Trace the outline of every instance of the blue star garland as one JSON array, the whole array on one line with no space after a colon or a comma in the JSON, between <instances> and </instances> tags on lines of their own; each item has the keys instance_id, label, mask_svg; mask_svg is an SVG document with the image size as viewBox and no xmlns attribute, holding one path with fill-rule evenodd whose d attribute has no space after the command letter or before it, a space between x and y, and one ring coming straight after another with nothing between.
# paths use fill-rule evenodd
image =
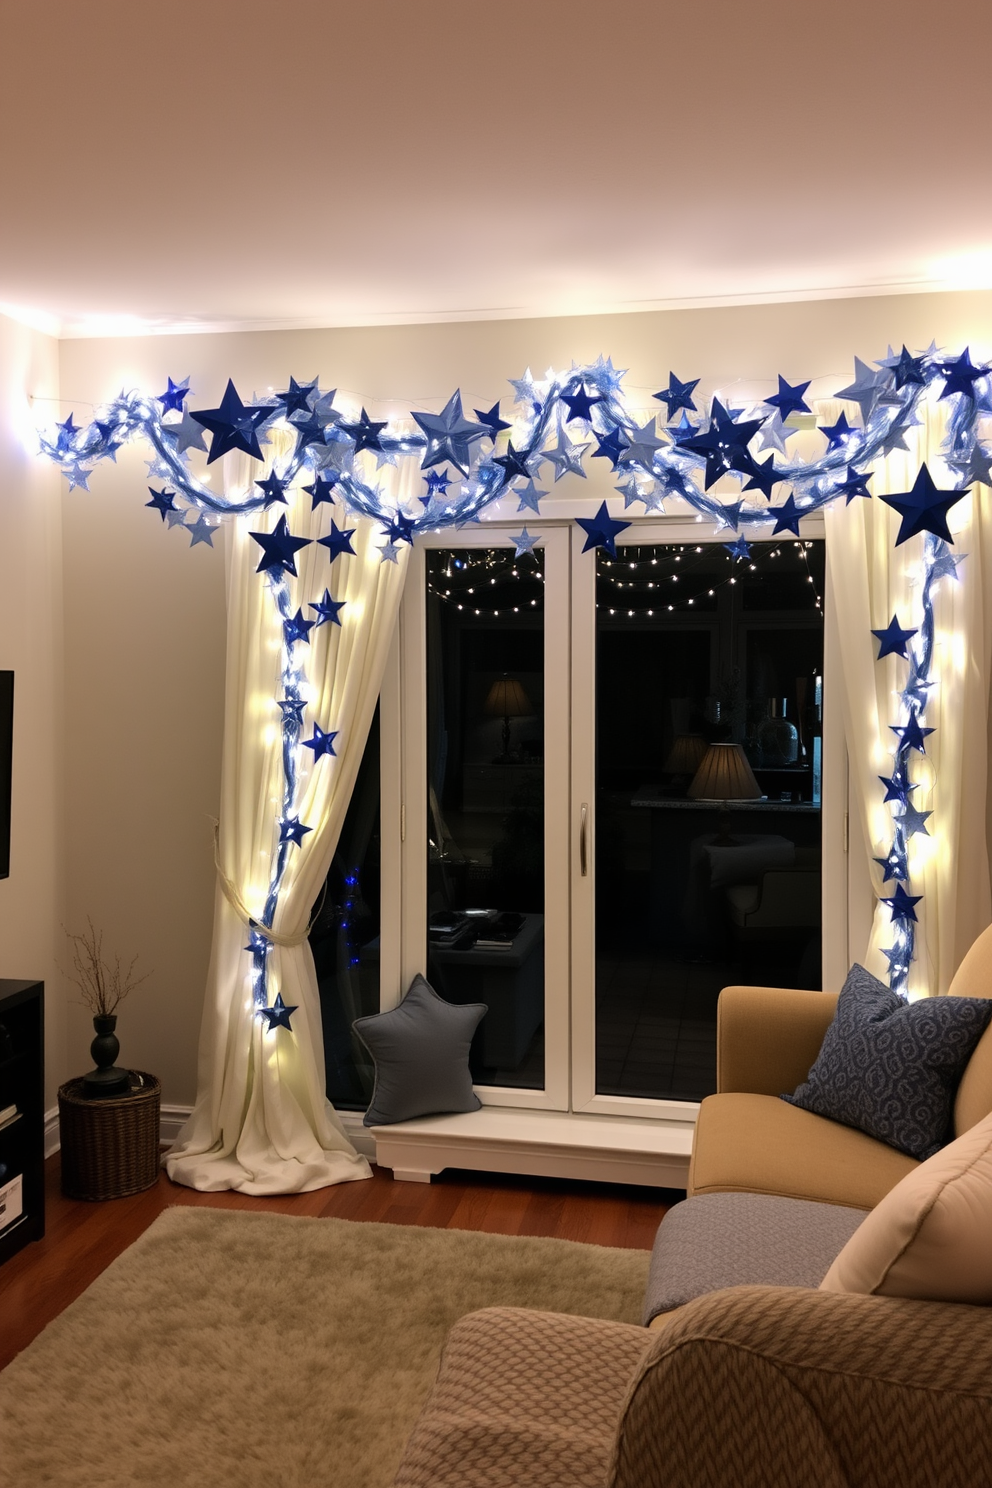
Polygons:
<instances>
[{"instance_id":1,"label":"blue star garland","mask_svg":"<svg viewBox=\"0 0 992 1488\"><path fill-rule=\"evenodd\" d=\"M625 509L641 502L646 515L662 513L662 499L677 497L701 518L738 536L726 549L737 559L749 556L747 536L773 519L776 531L797 531L798 519L842 497L871 499L869 466L905 444L923 398L945 398L950 411L943 459L962 484L939 490L924 465L910 491L886 499L903 518L897 543L922 533L926 548L922 625L907 632L894 620L879 637L880 655L899 654L909 667L891 776L881 778L895 812L892 848L877 861L886 881L908 882L907 838L926 831L927 814L910 805L909 761L933 731L921 723L933 679L933 588L944 577L956 578L961 556L948 552L947 512L974 482L992 486L992 448L978 436L978 419L992 410L989 366L972 362L969 349L953 358L932 345L924 352L890 351L872 367L855 357L855 380L835 395L857 405L862 424L851 425L844 414L823 432L828 448L808 463L787 457L785 418L809 411L805 396L810 382L778 379L778 388L751 417L714 399L696 422L698 378L684 381L670 371L667 387L653 396L667 407L663 439L627 409L622 373L605 357L560 375L511 379L519 410L515 423L500 417L499 401L465 420L457 390L438 414L413 414L417 433L392 430L388 420L347 419L334 406L335 392L291 377L285 391L244 404L230 380L218 407L190 412L190 382L168 380L164 394L121 393L88 424L77 426L73 414L39 437L41 453L58 465L72 488L86 489L96 465L136 438L151 445L149 503L168 527L183 526L193 544L210 545L219 519L265 510L302 482L314 508L339 502L343 512L376 520L389 539L379 555L392 561L421 533L469 524L506 495L514 496L518 511L539 511L540 492L532 479L542 460L554 466L556 477L584 473L584 459L606 458L621 475ZM258 1004L265 1005L265 960L272 947L263 934L275 914L287 853L308 831L294 814L297 751L333 734L302 741L305 672L292 658L296 645L325 623L341 624L328 589L317 603L300 596L317 619L305 622L300 605L290 606L287 579L297 577L294 554L309 540L293 537L283 516L272 533L252 533L263 550L259 564L282 617L286 650L280 682L285 791L279 818L280 844L266 905L251 945ZM197 476L190 454L213 462L232 449L261 460L268 429L277 423L293 432L290 461L235 497L218 493ZM377 465L415 458L426 475L427 493L415 518L396 508L366 476L362 453L374 453ZM903 988L913 954L913 921L907 914L893 919L895 945L887 951L893 985ZM614 549L620 525L602 504L595 518L580 519L590 548ZM332 560L351 553L354 529L331 521L329 534L316 540ZM735 501L709 494L709 486L726 474L740 482L743 494ZM572 443L563 430L573 420L587 425L596 445ZM777 507L764 504L779 481L789 488ZM457 468L465 480L452 492L444 464ZM505 452L495 455L496 442L505 431L512 435ZM755 453L766 447L782 455L759 463Z\"/></svg>"}]
</instances>

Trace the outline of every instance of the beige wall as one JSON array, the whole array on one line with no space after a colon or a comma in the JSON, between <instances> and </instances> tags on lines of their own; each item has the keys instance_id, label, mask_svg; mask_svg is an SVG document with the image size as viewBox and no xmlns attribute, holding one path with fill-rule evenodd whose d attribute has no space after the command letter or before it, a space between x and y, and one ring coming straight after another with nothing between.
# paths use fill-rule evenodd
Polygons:
<instances>
[{"instance_id":1,"label":"beige wall","mask_svg":"<svg viewBox=\"0 0 992 1488\"><path fill-rule=\"evenodd\" d=\"M126 956L136 952L154 975L123 1011L120 1029L127 1061L161 1075L166 1102L188 1103L194 1095L196 1045L209 942L214 883L207 815L216 812L222 719L224 613L222 553L194 548L142 506L147 497L144 452L134 447L94 477L92 495L74 492L64 500L66 680L66 825L69 922L76 926L88 912ZM66 342L59 347L64 416L72 406L80 422L88 407L131 385L153 392L190 373L197 407L216 406L231 375L244 397L320 373L322 383L358 395L378 414L442 400L460 384L466 409L513 396L505 379L609 355L628 372L625 386L649 399L673 369L682 377L703 376L703 389L745 399L772 390L777 371L794 381L814 377L813 394L825 395L852 379L854 353L868 361L905 342L914 349L935 341L955 352L968 343L976 357L992 355L992 294L963 293L551 320ZM82 1014L69 1009L70 1065L81 1067L86 1043ZM582 493L598 497L609 488L609 472L599 471Z\"/></svg>"},{"instance_id":2,"label":"beige wall","mask_svg":"<svg viewBox=\"0 0 992 1488\"><path fill-rule=\"evenodd\" d=\"M31 449L33 409L57 409L58 342L0 316L0 668L15 672L13 779L10 876L0 881L0 977L46 981L46 1105L53 1105L58 1084L65 1074L65 994L57 964L64 906L65 856L63 769L61 550L59 475L52 466L37 459Z\"/></svg>"}]
</instances>

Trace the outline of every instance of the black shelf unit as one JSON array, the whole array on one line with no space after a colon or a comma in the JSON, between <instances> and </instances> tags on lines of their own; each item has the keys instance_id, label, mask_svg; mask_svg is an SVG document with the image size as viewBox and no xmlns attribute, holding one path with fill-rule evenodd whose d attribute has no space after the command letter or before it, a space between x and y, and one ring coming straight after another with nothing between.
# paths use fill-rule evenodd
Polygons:
<instances>
[{"instance_id":1,"label":"black shelf unit","mask_svg":"<svg viewBox=\"0 0 992 1488\"><path fill-rule=\"evenodd\" d=\"M0 1213L0 1265L30 1241L44 1236L44 1096L43 1092L44 1042L43 983L0 979L0 1112L15 1105L18 1114L0 1128L0 1194L7 1192L6 1213ZM19 1197L20 1213L9 1219L8 1213ZM10 1190L15 1179L21 1179L19 1196Z\"/></svg>"}]
</instances>

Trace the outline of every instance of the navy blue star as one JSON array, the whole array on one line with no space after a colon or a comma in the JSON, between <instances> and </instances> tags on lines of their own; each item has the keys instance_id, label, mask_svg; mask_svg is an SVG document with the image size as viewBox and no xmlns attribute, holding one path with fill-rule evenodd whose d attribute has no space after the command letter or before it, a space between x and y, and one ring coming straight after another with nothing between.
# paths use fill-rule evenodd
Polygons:
<instances>
[{"instance_id":1,"label":"navy blue star","mask_svg":"<svg viewBox=\"0 0 992 1488\"><path fill-rule=\"evenodd\" d=\"M298 608L297 612L292 618L284 620L283 625L285 642L288 648L298 641L309 643L309 633L316 623L305 619L302 613L302 609Z\"/></svg>"},{"instance_id":2,"label":"navy blue star","mask_svg":"<svg viewBox=\"0 0 992 1488\"><path fill-rule=\"evenodd\" d=\"M174 498L176 493L164 489L157 491L149 485L148 489L153 499L144 505L158 511L163 522L166 520L166 512L177 510Z\"/></svg>"},{"instance_id":3,"label":"navy blue star","mask_svg":"<svg viewBox=\"0 0 992 1488\"><path fill-rule=\"evenodd\" d=\"M707 490L721 476L732 470L753 474L754 462L746 446L766 421L762 418L737 422L718 399L713 398L710 427L703 433L696 433L687 438L678 438L677 447L705 457L706 467L704 484Z\"/></svg>"},{"instance_id":4,"label":"navy blue star","mask_svg":"<svg viewBox=\"0 0 992 1488\"><path fill-rule=\"evenodd\" d=\"M389 541L393 543L400 541L413 545L415 528L415 519L409 517L398 510L386 529Z\"/></svg>"},{"instance_id":5,"label":"navy blue star","mask_svg":"<svg viewBox=\"0 0 992 1488\"><path fill-rule=\"evenodd\" d=\"M103 445L102 454L108 457L116 464L116 453L124 441L113 437L117 432L120 426L100 421L94 419L94 424L100 435ZM88 455L96 453L91 445ZM975 447L980 451L980 445Z\"/></svg>"},{"instance_id":6,"label":"navy blue star","mask_svg":"<svg viewBox=\"0 0 992 1488\"><path fill-rule=\"evenodd\" d=\"M765 516L776 518L772 534L774 536L783 531L789 531L798 536L800 530L799 525L802 513L797 507L791 492L781 506L768 508Z\"/></svg>"},{"instance_id":7,"label":"navy blue star","mask_svg":"<svg viewBox=\"0 0 992 1488\"><path fill-rule=\"evenodd\" d=\"M432 469L425 474L424 479L427 485L427 495L418 498L426 507L437 497L443 498L452 482L446 470L442 471Z\"/></svg>"},{"instance_id":8,"label":"navy blue star","mask_svg":"<svg viewBox=\"0 0 992 1488\"><path fill-rule=\"evenodd\" d=\"M316 510L317 506L323 503L332 504L335 500L334 492L342 477L340 472L333 472L329 474L323 473L317 475L313 483L303 487L304 491L312 496L312 510Z\"/></svg>"},{"instance_id":9,"label":"navy blue star","mask_svg":"<svg viewBox=\"0 0 992 1488\"><path fill-rule=\"evenodd\" d=\"M305 701L297 698L287 698L282 700L277 700L277 704L282 714L284 726L301 727L303 720L303 713L306 707Z\"/></svg>"},{"instance_id":10,"label":"navy blue star","mask_svg":"<svg viewBox=\"0 0 992 1488\"><path fill-rule=\"evenodd\" d=\"M339 617L339 611L346 605L344 601L339 602L332 599L329 590L325 588L324 595L318 603L310 602L308 607L314 610L318 617L314 625L318 627L326 623L333 623L341 626L341 621Z\"/></svg>"},{"instance_id":11,"label":"navy blue star","mask_svg":"<svg viewBox=\"0 0 992 1488\"><path fill-rule=\"evenodd\" d=\"M623 435L621 430L619 425L602 437L597 437L597 449L591 458L604 458L609 459L613 470L617 469L620 460L624 452L628 447L628 442Z\"/></svg>"},{"instance_id":12,"label":"navy blue star","mask_svg":"<svg viewBox=\"0 0 992 1488\"><path fill-rule=\"evenodd\" d=\"M774 464L774 455L770 455L767 461L763 464L752 459L750 466L750 478L743 487L744 491L759 489L765 497L769 497L773 488L782 478L778 473Z\"/></svg>"},{"instance_id":13,"label":"navy blue star","mask_svg":"<svg viewBox=\"0 0 992 1488\"><path fill-rule=\"evenodd\" d=\"M314 735L310 740L302 741L303 746L313 750L314 762L326 754L336 758L336 752L333 746L333 742L338 735L338 731L323 732L315 722L314 727Z\"/></svg>"},{"instance_id":14,"label":"navy blue star","mask_svg":"<svg viewBox=\"0 0 992 1488\"><path fill-rule=\"evenodd\" d=\"M889 725L890 729L899 736L899 751L907 748L914 749L925 755L925 738L934 732L933 728L924 728L920 726L918 718L914 713L906 725L901 726Z\"/></svg>"},{"instance_id":15,"label":"navy blue star","mask_svg":"<svg viewBox=\"0 0 992 1488\"><path fill-rule=\"evenodd\" d=\"M326 445L326 422L322 423L320 418L314 411L306 419L292 421L291 426L297 436L296 448L294 453L297 457L301 455L311 446L318 446L322 448Z\"/></svg>"},{"instance_id":16,"label":"navy blue star","mask_svg":"<svg viewBox=\"0 0 992 1488\"><path fill-rule=\"evenodd\" d=\"M310 396L318 389L318 379L314 379L308 384L301 385L290 375L288 390L275 394L278 403L282 405L284 416L288 419L299 412L309 416L311 412Z\"/></svg>"},{"instance_id":17,"label":"navy blue star","mask_svg":"<svg viewBox=\"0 0 992 1488\"><path fill-rule=\"evenodd\" d=\"M957 490L939 490L935 485L925 463L921 467L911 491L880 496L881 500L895 509L902 519L895 546L900 545L911 537L924 531L929 532L949 543L954 543L947 525L946 515L950 508L965 496L968 488Z\"/></svg>"},{"instance_id":18,"label":"navy blue star","mask_svg":"<svg viewBox=\"0 0 992 1488\"><path fill-rule=\"evenodd\" d=\"M287 504L287 499L285 493L288 487L289 482L281 478L273 471L263 480L257 480L253 483L261 489L265 497L265 508L277 503Z\"/></svg>"},{"instance_id":19,"label":"navy blue star","mask_svg":"<svg viewBox=\"0 0 992 1488\"><path fill-rule=\"evenodd\" d=\"M941 365L941 371L945 379L944 387L940 395L941 399L957 393L974 400L974 383L987 375L987 369L974 367L970 358L970 348L966 347L961 356Z\"/></svg>"},{"instance_id":20,"label":"navy blue star","mask_svg":"<svg viewBox=\"0 0 992 1488\"><path fill-rule=\"evenodd\" d=\"M74 423L73 412L68 417L63 423L56 423L58 434L56 442L56 452L64 455L74 448L75 438L80 431Z\"/></svg>"},{"instance_id":21,"label":"navy blue star","mask_svg":"<svg viewBox=\"0 0 992 1488\"><path fill-rule=\"evenodd\" d=\"M871 474L865 474L856 470L853 466L848 465L846 479L831 490L831 496L844 494L846 498L846 505L850 505L851 501L857 497L871 498L871 493L867 487L867 482L873 478Z\"/></svg>"},{"instance_id":22,"label":"navy blue star","mask_svg":"<svg viewBox=\"0 0 992 1488\"><path fill-rule=\"evenodd\" d=\"M904 343L899 358L890 364L894 375L896 388L901 390L904 386L911 385L924 386L926 381L922 357L913 358Z\"/></svg>"},{"instance_id":23,"label":"navy blue star","mask_svg":"<svg viewBox=\"0 0 992 1488\"><path fill-rule=\"evenodd\" d=\"M722 544L726 551L733 557L735 562L744 559L749 559L751 555L750 547L745 537L740 535L733 544Z\"/></svg>"},{"instance_id":24,"label":"navy blue star","mask_svg":"<svg viewBox=\"0 0 992 1488\"><path fill-rule=\"evenodd\" d=\"M919 787L914 783L909 783L902 779L897 774L892 777L878 777L885 788L885 795L883 799L883 804L893 801L906 806L909 792Z\"/></svg>"},{"instance_id":25,"label":"navy blue star","mask_svg":"<svg viewBox=\"0 0 992 1488\"><path fill-rule=\"evenodd\" d=\"M471 445L491 432L489 426L467 420L464 416L461 401L460 390L456 390L440 413L413 412L411 416L426 436L427 446L420 465L424 469L449 462L465 475L471 463Z\"/></svg>"},{"instance_id":26,"label":"navy blue star","mask_svg":"<svg viewBox=\"0 0 992 1488\"><path fill-rule=\"evenodd\" d=\"M779 389L777 394L763 400L765 404L778 408L784 421L792 412L811 412L803 396L810 384L810 379L792 387L779 373L778 378Z\"/></svg>"},{"instance_id":27,"label":"navy blue star","mask_svg":"<svg viewBox=\"0 0 992 1488\"><path fill-rule=\"evenodd\" d=\"M829 450L842 447L847 436L857 431L849 425L846 414L842 411L836 423L831 426L820 426L820 432L827 438Z\"/></svg>"},{"instance_id":28,"label":"navy blue star","mask_svg":"<svg viewBox=\"0 0 992 1488\"><path fill-rule=\"evenodd\" d=\"M328 549L329 559L332 563L340 554L354 555L355 551L351 544L351 539L354 534L355 529L339 529L332 518L330 535L317 540L318 544L324 546Z\"/></svg>"},{"instance_id":29,"label":"navy blue star","mask_svg":"<svg viewBox=\"0 0 992 1488\"><path fill-rule=\"evenodd\" d=\"M295 554L312 540L294 537L289 531L285 515L281 515L273 531L269 533L251 531L249 535L262 547L264 553L255 572L273 572L277 574L287 572L296 577Z\"/></svg>"},{"instance_id":30,"label":"navy blue star","mask_svg":"<svg viewBox=\"0 0 992 1488\"><path fill-rule=\"evenodd\" d=\"M599 547L605 548L613 558L616 558L616 536L632 524L612 519L609 514L607 504L603 501L594 518L587 519L577 518L577 523L587 534L582 552Z\"/></svg>"},{"instance_id":31,"label":"navy blue star","mask_svg":"<svg viewBox=\"0 0 992 1488\"><path fill-rule=\"evenodd\" d=\"M257 434L258 427L273 413L270 407L245 407L230 378L219 408L191 412L191 417L212 434L207 463L211 463L231 450L241 450L253 458L262 460Z\"/></svg>"},{"instance_id":32,"label":"navy blue star","mask_svg":"<svg viewBox=\"0 0 992 1488\"><path fill-rule=\"evenodd\" d=\"M355 423L342 422L337 426L354 442L356 454L363 450L382 451L381 431L387 427L388 421L371 421L364 407L362 407L359 421Z\"/></svg>"},{"instance_id":33,"label":"navy blue star","mask_svg":"<svg viewBox=\"0 0 992 1488\"><path fill-rule=\"evenodd\" d=\"M668 388L653 395L657 400L665 402L667 410L667 418L669 422L680 409L696 412L696 405L691 396L700 379L695 379L685 382L680 381L674 373L670 371Z\"/></svg>"},{"instance_id":34,"label":"navy blue star","mask_svg":"<svg viewBox=\"0 0 992 1488\"><path fill-rule=\"evenodd\" d=\"M296 845L302 845L303 837L313 829L302 824L298 817L288 817L280 820L280 843L292 842Z\"/></svg>"},{"instance_id":35,"label":"navy blue star","mask_svg":"<svg viewBox=\"0 0 992 1488\"><path fill-rule=\"evenodd\" d=\"M167 377L167 390L158 396L158 400L162 406L163 413L171 411L182 412L185 400L189 392L189 378L188 376L180 383L174 383L171 377Z\"/></svg>"},{"instance_id":36,"label":"navy blue star","mask_svg":"<svg viewBox=\"0 0 992 1488\"><path fill-rule=\"evenodd\" d=\"M267 1007L258 1010L261 1016L267 1020L267 1031L272 1032L278 1027L284 1027L291 1032L290 1016L297 1011L299 1005L285 1005L280 991L271 1009Z\"/></svg>"},{"instance_id":37,"label":"navy blue star","mask_svg":"<svg viewBox=\"0 0 992 1488\"><path fill-rule=\"evenodd\" d=\"M263 933L253 929L249 936L249 943L242 948L255 956L265 958L271 949L271 943Z\"/></svg>"},{"instance_id":38,"label":"navy blue star","mask_svg":"<svg viewBox=\"0 0 992 1488\"><path fill-rule=\"evenodd\" d=\"M494 463L503 469L506 485L518 476L530 479L531 473L528 464L531 455L529 451L516 451L511 440L504 455L495 457Z\"/></svg>"},{"instance_id":39,"label":"navy blue star","mask_svg":"<svg viewBox=\"0 0 992 1488\"><path fill-rule=\"evenodd\" d=\"M590 423L592 407L606 400L598 394L593 395L587 394L581 382L571 393L562 391L561 400L568 407L569 413L566 423L578 419Z\"/></svg>"},{"instance_id":40,"label":"navy blue star","mask_svg":"<svg viewBox=\"0 0 992 1488\"><path fill-rule=\"evenodd\" d=\"M907 802L898 819L903 828L906 839L916 834L930 835L925 824L932 811L919 811Z\"/></svg>"},{"instance_id":41,"label":"navy blue star","mask_svg":"<svg viewBox=\"0 0 992 1488\"><path fill-rule=\"evenodd\" d=\"M899 883L893 896L888 898L882 898L881 902L889 907L893 922L900 921L916 921L917 917L914 907L924 896L910 896Z\"/></svg>"},{"instance_id":42,"label":"navy blue star","mask_svg":"<svg viewBox=\"0 0 992 1488\"><path fill-rule=\"evenodd\" d=\"M487 413L485 413L475 408L474 412L479 422L487 427L491 439L495 442L501 432L512 427L512 423L502 420L499 414L500 403L498 399Z\"/></svg>"},{"instance_id":43,"label":"navy blue star","mask_svg":"<svg viewBox=\"0 0 992 1488\"><path fill-rule=\"evenodd\" d=\"M891 879L908 879L908 866L904 852L901 856L899 852L894 846L885 858L877 858L872 859L883 869L883 884Z\"/></svg>"},{"instance_id":44,"label":"navy blue star","mask_svg":"<svg viewBox=\"0 0 992 1488\"><path fill-rule=\"evenodd\" d=\"M890 623L885 629L873 629L872 634L880 641L880 648L876 659L880 660L889 655L896 654L907 659L906 641L918 632L914 629L902 629L895 614Z\"/></svg>"}]
</instances>

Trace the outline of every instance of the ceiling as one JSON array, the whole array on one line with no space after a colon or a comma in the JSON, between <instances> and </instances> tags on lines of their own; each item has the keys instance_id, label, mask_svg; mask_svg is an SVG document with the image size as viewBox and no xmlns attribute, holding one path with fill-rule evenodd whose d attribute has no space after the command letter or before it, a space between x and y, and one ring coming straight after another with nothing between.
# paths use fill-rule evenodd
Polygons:
<instances>
[{"instance_id":1,"label":"ceiling","mask_svg":"<svg viewBox=\"0 0 992 1488\"><path fill-rule=\"evenodd\" d=\"M788 0L715 0L694 7L665 0L510 0L484 7L444 0L382 0L366 5L266 0L58 0L1 7L0 308L64 336L227 328L353 325L565 314L992 285L992 194L988 188L990 123L984 62L992 36L989 1L843 0L813 10Z\"/></svg>"}]
</instances>

